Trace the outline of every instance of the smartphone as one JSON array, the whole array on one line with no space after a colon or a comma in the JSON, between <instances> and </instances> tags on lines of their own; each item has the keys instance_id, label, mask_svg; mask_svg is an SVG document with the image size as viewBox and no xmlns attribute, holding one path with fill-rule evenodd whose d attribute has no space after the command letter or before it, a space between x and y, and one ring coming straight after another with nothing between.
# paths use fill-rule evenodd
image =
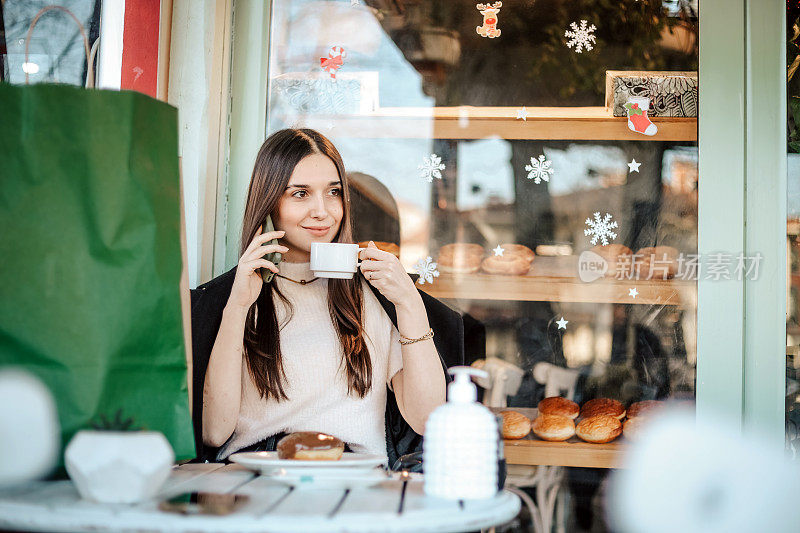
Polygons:
<instances>
[{"instance_id":1,"label":"smartphone","mask_svg":"<svg viewBox=\"0 0 800 533\"><path fill-rule=\"evenodd\" d=\"M237 494L203 492L189 492L183 493L161 502L158 508L163 511L186 514L214 515L218 516L230 514L240 507L249 500L249 496L245 495Z\"/></svg>"},{"instance_id":2,"label":"smartphone","mask_svg":"<svg viewBox=\"0 0 800 533\"><path fill-rule=\"evenodd\" d=\"M275 273L266 268L260 268L260 274L264 283L269 283L273 280ZM280 262L282 258L282 254L278 252L271 252L263 257L277 266ZM268 233L274 231L274 225L271 218L268 214L262 226L263 233ZM265 244L268 245L273 245L278 244L278 239L272 239Z\"/></svg>"}]
</instances>

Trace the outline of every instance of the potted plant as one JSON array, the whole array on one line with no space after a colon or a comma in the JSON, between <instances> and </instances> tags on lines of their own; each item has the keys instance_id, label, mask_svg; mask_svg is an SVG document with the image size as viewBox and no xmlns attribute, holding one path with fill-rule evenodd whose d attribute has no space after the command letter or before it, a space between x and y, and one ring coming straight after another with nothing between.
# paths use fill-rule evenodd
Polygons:
<instances>
[{"instance_id":1,"label":"potted plant","mask_svg":"<svg viewBox=\"0 0 800 533\"><path fill-rule=\"evenodd\" d=\"M111 503L135 503L153 498L169 476L174 459L174 452L162 433L134 428L132 418L125 419L119 409L111 420L104 415L100 415L100 423L93 424L93 429L79 431L71 440L65 451L65 463L66 469L82 498L98 502Z\"/></svg>"}]
</instances>

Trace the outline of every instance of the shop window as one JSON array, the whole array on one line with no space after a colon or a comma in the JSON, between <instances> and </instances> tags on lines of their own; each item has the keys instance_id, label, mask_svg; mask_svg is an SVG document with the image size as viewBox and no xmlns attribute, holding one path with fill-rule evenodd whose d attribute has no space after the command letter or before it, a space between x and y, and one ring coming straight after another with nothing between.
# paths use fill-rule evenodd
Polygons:
<instances>
[{"instance_id":1,"label":"shop window","mask_svg":"<svg viewBox=\"0 0 800 533\"><path fill-rule=\"evenodd\" d=\"M0 4L0 80L16 84L25 84L27 72L29 83L49 82L83 86L87 76L87 57L79 26L65 12L54 10L46 12L36 24L28 43L28 54L26 60L26 42L31 25L39 10L50 5L57 5L69 10L85 29L90 49L98 39L101 7L102 2L91 0L64 0L60 2L17 0L6 0Z\"/></svg>"}]
</instances>

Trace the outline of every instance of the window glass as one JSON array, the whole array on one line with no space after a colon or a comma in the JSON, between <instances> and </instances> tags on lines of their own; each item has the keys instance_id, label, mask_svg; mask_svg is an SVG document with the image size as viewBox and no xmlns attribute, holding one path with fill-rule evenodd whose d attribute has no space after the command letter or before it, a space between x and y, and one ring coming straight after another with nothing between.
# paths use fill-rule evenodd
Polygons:
<instances>
[{"instance_id":1,"label":"window glass","mask_svg":"<svg viewBox=\"0 0 800 533\"><path fill-rule=\"evenodd\" d=\"M0 4L0 80L16 84L24 84L28 73L29 83L45 82L84 85L86 78L86 53L79 26L68 14L59 10L51 10L42 15L28 37L29 31L36 15L43 8L50 5L57 5L70 11L85 29L90 48L98 37L101 2L92 0L63 0L59 2L50 2L19 0L6 0ZM26 60L26 41L28 46L28 54Z\"/></svg>"},{"instance_id":2,"label":"window glass","mask_svg":"<svg viewBox=\"0 0 800 533\"><path fill-rule=\"evenodd\" d=\"M284 127L311 127L330 137L342 154L354 189L355 237L399 244L402 264L418 278L418 287L463 313L465 323L467 364L497 358L518 368L523 376L518 388L484 401L535 409L548 385L535 379L534 367L544 362L570 371L573 387L559 391L581 404L591 398L612 397L627 406L640 400L695 399L698 280L704 277L745 275L735 252L710 260L715 266L701 272L697 252L697 171L698 23L696 2L549 0L501 2L374 0L343 1L275 0L271 18L267 135ZM599 480L577 470L569 476L596 491Z\"/></svg>"}]
</instances>

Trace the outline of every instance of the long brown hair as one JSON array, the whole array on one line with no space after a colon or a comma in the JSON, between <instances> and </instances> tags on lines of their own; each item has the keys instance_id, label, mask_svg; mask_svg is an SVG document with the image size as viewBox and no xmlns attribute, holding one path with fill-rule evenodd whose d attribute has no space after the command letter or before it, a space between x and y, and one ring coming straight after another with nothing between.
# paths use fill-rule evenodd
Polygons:
<instances>
[{"instance_id":1,"label":"long brown hair","mask_svg":"<svg viewBox=\"0 0 800 533\"><path fill-rule=\"evenodd\" d=\"M340 228L333 242L352 242L349 188L342 158L330 140L312 129L284 129L274 133L265 140L257 155L252 175L243 219L240 257L245 251L268 215L274 215L296 165L305 157L312 154L325 155L335 164L342 187L343 215ZM244 350L250 374L263 399L274 398L278 401L288 399L284 389L285 376L280 348L279 333L282 326L278 324L274 303L275 295L288 305L290 318L293 312L289 302L273 283L264 284L255 304L248 312L245 324ZM362 318L363 294L360 280L358 275L351 279L330 279L328 283L328 308L343 350L343 363L346 373L349 394L353 393L363 398L372 387L372 364L365 340Z\"/></svg>"}]
</instances>

